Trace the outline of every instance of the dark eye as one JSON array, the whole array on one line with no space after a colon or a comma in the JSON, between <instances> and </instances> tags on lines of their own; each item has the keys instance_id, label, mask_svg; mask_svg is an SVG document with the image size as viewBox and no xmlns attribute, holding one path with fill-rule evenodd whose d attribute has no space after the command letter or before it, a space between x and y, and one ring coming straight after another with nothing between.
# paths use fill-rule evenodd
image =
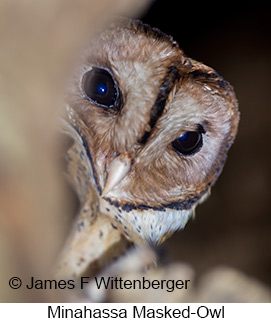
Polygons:
<instances>
[{"instance_id":1,"label":"dark eye","mask_svg":"<svg viewBox=\"0 0 271 323\"><path fill-rule=\"evenodd\" d=\"M117 107L117 103L119 96L119 92L118 87L115 81L110 73L106 70L102 68L94 68L88 72L84 75L83 82L83 89L88 99L99 105L106 107L111 108Z\"/></svg>"},{"instance_id":2,"label":"dark eye","mask_svg":"<svg viewBox=\"0 0 271 323\"><path fill-rule=\"evenodd\" d=\"M172 145L174 149L178 152L183 155L191 155L199 151L202 146L202 132L200 131L187 131L187 132L183 134L178 138L172 142Z\"/></svg>"}]
</instances>

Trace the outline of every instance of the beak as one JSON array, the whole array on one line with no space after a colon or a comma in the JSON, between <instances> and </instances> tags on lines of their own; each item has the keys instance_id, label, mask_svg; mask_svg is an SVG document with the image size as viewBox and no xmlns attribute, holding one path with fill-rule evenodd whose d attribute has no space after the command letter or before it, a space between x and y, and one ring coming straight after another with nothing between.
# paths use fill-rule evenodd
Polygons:
<instances>
[{"instance_id":1,"label":"beak","mask_svg":"<svg viewBox=\"0 0 271 323\"><path fill-rule=\"evenodd\" d=\"M109 192L126 176L130 169L132 164L132 160L128 153L126 153L120 155L113 160L109 168L109 170L108 174L102 194L102 196L104 196Z\"/></svg>"}]
</instances>

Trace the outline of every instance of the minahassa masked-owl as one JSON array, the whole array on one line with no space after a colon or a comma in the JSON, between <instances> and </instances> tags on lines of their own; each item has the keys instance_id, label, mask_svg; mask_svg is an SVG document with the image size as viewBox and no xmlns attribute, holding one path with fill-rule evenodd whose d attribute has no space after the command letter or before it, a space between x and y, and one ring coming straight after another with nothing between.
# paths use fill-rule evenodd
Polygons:
<instances>
[{"instance_id":1,"label":"minahassa masked-owl","mask_svg":"<svg viewBox=\"0 0 271 323\"><path fill-rule=\"evenodd\" d=\"M159 30L134 20L120 19L98 34L91 42L78 63L68 89L66 112L66 119L63 123L63 131L73 139L73 145L67 150L68 175L77 193L80 203L80 208L70 236L62 253L59 269L60 276L78 276L84 272L94 273L124 251L130 245L159 244L175 231L184 227L197 205L205 199L222 170L229 149L236 135L239 118L238 106L233 89L215 70L186 56L173 39Z\"/></svg>"}]
</instances>

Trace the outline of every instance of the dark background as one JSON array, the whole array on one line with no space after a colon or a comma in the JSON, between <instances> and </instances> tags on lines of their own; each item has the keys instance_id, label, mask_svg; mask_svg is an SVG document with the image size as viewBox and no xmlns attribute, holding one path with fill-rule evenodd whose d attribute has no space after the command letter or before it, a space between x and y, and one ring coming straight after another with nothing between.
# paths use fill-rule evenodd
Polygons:
<instances>
[{"instance_id":1,"label":"dark background","mask_svg":"<svg viewBox=\"0 0 271 323\"><path fill-rule=\"evenodd\" d=\"M239 130L236 140L230 151L226 165L208 200L197 208L195 220L190 220L184 230L175 234L162 247L162 260L188 262L194 267L198 276L215 266L228 265L241 270L245 273L271 286L271 232L270 209L270 141L271 137L270 112L271 107L270 68L270 12L265 1L265 5L259 1L248 4L241 8L227 2L217 2L216 6L199 4L168 0L157 0L141 18L145 22L173 36L187 55L212 67L234 86L241 114Z\"/></svg>"}]
</instances>

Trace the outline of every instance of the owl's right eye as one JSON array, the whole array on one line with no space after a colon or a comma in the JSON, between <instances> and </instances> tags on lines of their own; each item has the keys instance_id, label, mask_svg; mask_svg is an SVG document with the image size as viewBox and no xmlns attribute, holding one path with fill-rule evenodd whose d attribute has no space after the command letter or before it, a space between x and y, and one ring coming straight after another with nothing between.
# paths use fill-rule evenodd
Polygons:
<instances>
[{"instance_id":1,"label":"owl's right eye","mask_svg":"<svg viewBox=\"0 0 271 323\"><path fill-rule=\"evenodd\" d=\"M203 142L202 136L205 132L204 128L200 125L198 125L198 127L197 131L188 131L181 135L176 139L172 142L172 146L176 152L177 151L180 155L187 156L192 155L199 151L201 149Z\"/></svg>"},{"instance_id":2,"label":"owl's right eye","mask_svg":"<svg viewBox=\"0 0 271 323\"><path fill-rule=\"evenodd\" d=\"M83 78L83 90L87 98L88 99L98 105L108 108L116 108L118 103L119 95L119 91L116 82L111 74L106 69L102 68L97 68L95 67L86 73Z\"/></svg>"}]
</instances>

